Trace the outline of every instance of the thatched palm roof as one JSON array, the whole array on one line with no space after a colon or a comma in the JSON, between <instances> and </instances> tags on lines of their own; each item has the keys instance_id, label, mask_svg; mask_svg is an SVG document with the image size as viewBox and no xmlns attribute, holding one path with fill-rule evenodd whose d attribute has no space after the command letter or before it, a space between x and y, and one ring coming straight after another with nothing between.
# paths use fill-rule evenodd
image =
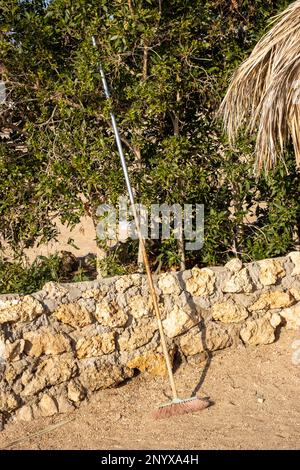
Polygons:
<instances>
[{"instance_id":1,"label":"thatched palm roof","mask_svg":"<svg viewBox=\"0 0 300 470\"><path fill-rule=\"evenodd\" d=\"M297 166L300 167L300 0L294 2L284 11L273 20L273 25L269 32L260 40L249 57L239 68L233 78L226 95L221 105L220 111L223 118L225 129L232 144L235 142L239 129L245 126L248 133L257 133L256 146L256 173L260 172L264 168L267 172L282 157L287 142L292 139L294 147Z\"/></svg>"}]
</instances>

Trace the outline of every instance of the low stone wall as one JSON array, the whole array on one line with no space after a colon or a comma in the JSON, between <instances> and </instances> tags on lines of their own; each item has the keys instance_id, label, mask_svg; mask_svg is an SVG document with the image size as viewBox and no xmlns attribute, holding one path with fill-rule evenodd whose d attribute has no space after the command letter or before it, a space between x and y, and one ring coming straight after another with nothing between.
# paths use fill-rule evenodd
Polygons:
<instances>
[{"instance_id":1,"label":"low stone wall","mask_svg":"<svg viewBox=\"0 0 300 470\"><path fill-rule=\"evenodd\" d=\"M0 295L0 429L9 418L30 420L38 416L48 416L71 411L98 389L114 386L133 376L136 370L153 375L162 375L166 373L164 361L161 351L156 321L153 315L145 276L136 274L97 281L72 284L47 283L41 292L30 295ZM164 326L172 359L177 353L182 359L199 363L214 351L243 344L254 345L273 343L281 327L300 328L300 253L294 252L283 258L265 260L244 265L236 258L223 267L195 269L178 273L164 273L156 278Z\"/></svg>"}]
</instances>

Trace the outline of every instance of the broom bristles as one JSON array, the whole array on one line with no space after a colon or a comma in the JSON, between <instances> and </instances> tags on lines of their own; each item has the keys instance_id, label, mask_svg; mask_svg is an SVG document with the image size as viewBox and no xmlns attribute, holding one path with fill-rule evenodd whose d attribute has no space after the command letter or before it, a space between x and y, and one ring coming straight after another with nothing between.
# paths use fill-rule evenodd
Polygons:
<instances>
[{"instance_id":1,"label":"broom bristles","mask_svg":"<svg viewBox=\"0 0 300 470\"><path fill-rule=\"evenodd\" d=\"M153 412L152 417L156 420L168 418L174 416L176 416L203 410L211 405L211 402L206 398L201 398L194 397L184 400L175 400L166 405L163 405L159 408Z\"/></svg>"},{"instance_id":2,"label":"broom bristles","mask_svg":"<svg viewBox=\"0 0 300 470\"><path fill-rule=\"evenodd\" d=\"M300 0L292 4L273 20L273 27L258 43L249 57L239 68L233 78L218 113L223 117L224 126L231 144L235 143L239 130L244 127L249 134L257 132L256 149L256 173L260 172L263 168L267 171L273 167L282 156L287 143L291 138L294 146L297 167L300 166L300 12Z\"/></svg>"}]
</instances>

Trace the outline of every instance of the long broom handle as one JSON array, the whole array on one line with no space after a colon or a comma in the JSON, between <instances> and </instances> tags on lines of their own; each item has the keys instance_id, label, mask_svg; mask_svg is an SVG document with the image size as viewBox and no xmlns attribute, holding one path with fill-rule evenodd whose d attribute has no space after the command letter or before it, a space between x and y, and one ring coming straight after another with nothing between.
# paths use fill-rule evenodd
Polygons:
<instances>
[{"instance_id":1,"label":"long broom handle","mask_svg":"<svg viewBox=\"0 0 300 470\"><path fill-rule=\"evenodd\" d=\"M173 396L173 400L178 398L178 396L173 375L171 362L166 342L157 296L150 267L149 260L145 246L144 240L141 231L139 219L136 209L134 196L129 177L126 161L124 154L121 140L116 120L114 113L110 110L110 114L116 142L120 158L125 179L134 218L141 247L150 291L159 329L162 347L164 355ZM105 96L109 100L110 95L104 71L100 62L99 68ZM92 38L93 46L97 47L95 38L93 35Z\"/></svg>"}]
</instances>

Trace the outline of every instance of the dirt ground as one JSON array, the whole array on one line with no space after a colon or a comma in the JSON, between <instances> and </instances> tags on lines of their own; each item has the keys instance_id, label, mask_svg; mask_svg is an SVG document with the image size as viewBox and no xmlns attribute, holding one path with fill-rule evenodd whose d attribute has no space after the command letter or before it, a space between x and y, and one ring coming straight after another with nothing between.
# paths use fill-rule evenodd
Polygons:
<instances>
[{"instance_id":1,"label":"dirt ground","mask_svg":"<svg viewBox=\"0 0 300 470\"><path fill-rule=\"evenodd\" d=\"M49 256L57 252L63 251L69 251L79 258L87 255L90 253L95 254L97 250L96 241L96 233L91 217L82 217L79 224L76 225L72 230L58 220L56 220L56 225L59 231L59 234L56 241L54 240L46 244L42 244L23 250L30 264L34 261L37 256ZM12 253L8 246L0 236L0 241L3 246L3 253L5 257L9 259L12 257ZM70 245L68 242L71 238L75 246Z\"/></svg>"},{"instance_id":2,"label":"dirt ground","mask_svg":"<svg viewBox=\"0 0 300 470\"><path fill-rule=\"evenodd\" d=\"M154 449L189 449L193 450L210 449L300 449L300 367L292 364L292 343L300 338L300 332L288 332L284 331L277 343L267 346L241 348L218 353L212 359L208 367L201 365L181 364L176 373L176 380L181 396L187 396L200 387L198 396L208 396L214 401L214 405L204 411L162 421L152 421L151 412L161 401L165 403L169 388L164 378L146 378L140 375L119 388L103 390L95 393L91 400L72 413L22 424L16 423L9 424L0 435L0 448L23 449L112 449L116 450L139 449L147 450ZM63 424L54 430L46 429L54 424ZM20 438L22 442L10 444ZM46 430L45 434L32 435Z\"/></svg>"}]
</instances>

